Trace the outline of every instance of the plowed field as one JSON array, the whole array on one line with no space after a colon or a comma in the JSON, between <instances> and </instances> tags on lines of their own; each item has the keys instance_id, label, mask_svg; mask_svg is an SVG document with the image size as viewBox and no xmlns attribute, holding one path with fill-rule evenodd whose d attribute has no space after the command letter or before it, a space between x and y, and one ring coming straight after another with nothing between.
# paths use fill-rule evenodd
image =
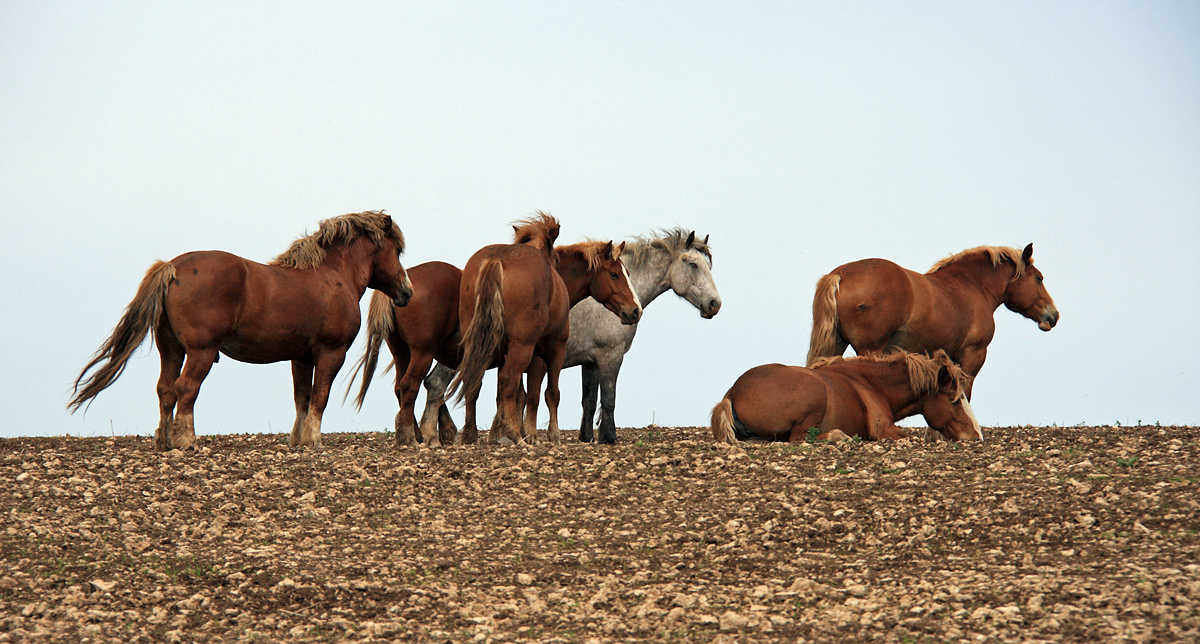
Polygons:
<instances>
[{"instance_id":1,"label":"plowed field","mask_svg":"<svg viewBox=\"0 0 1200 644\"><path fill-rule=\"evenodd\" d=\"M299 641L538 642L1013 641L1198 641L1200 635L1200 427L991 428L983 445L933 442L715 446L702 428L621 429L616 448L567 443L526 447L475 446L395 451L384 434L327 434L319 450L290 450L283 435L202 436L196 451L155 454L150 437L0 439L0 510L0 642L170 642Z\"/></svg>"}]
</instances>

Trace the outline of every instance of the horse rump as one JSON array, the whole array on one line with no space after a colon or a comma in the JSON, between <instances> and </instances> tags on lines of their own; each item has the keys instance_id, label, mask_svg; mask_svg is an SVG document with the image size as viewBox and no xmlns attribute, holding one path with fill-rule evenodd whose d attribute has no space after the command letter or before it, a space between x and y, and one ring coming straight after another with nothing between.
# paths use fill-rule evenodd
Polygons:
<instances>
[{"instance_id":1,"label":"horse rump","mask_svg":"<svg viewBox=\"0 0 1200 644\"><path fill-rule=\"evenodd\" d=\"M446 396L451 397L457 392L456 400L460 402L477 397L482 384L484 374L491 365L504 340L505 334L503 294L503 265L498 259L488 259L482 263L476 281L474 314L470 322L462 332L463 355L458 372L448 388Z\"/></svg>"}]
</instances>

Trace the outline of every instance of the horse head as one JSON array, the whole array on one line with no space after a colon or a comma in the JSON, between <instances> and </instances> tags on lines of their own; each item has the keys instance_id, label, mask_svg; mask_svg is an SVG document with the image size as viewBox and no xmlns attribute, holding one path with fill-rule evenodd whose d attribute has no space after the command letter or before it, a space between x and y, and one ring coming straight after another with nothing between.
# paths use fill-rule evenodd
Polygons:
<instances>
[{"instance_id":1,"label":"horse head","mask_svg":"<svg viewBox=\"0 0 1200 644\"><path fill-rule=\"evenodd\" d=\"M384 233L371 260L371 271L368 287L383 293L392 299L393 304L398 307L406 306L413 293L413 287L406 271L398 258L404 249L403 237L398 226L394 223L389 215L380 213L381 219L379 223Z\"/></svg>"},{"instance_id":2,"label":"horse head","mask_svg":"<svg viewBox=\"0 0 1200 644\"><path fill-rule=\"evenodd\" d=\"M1021 256L1022 264L1017 266L1013 280L1008 283L1004 296L1004 305L1010 310L1037 322L1041 331L1049 331L1057 324L1059 313L1051 297L1045 289L1043 275L1033 264L1032 256L1033 248L1032 242L1024 248Z\"/></svg>"},{"instance_id":3,"label":"horse head","mask_svg":"<svg viewBox=\"0 0 1200 644\"><path fill-rule=\"evenodd\" d=\"M698 243L695 238L695 232L691 231L682 250L676 253L666 275L668 285L677 295L685 299L699 310L703 318L710 319L716 315L721 307L721 299L711 273L712 258L707 244L708 236Z\"/></svg>"},{"instance_id":4,"label":"horse head","mask_svg":"<svg viewBox=\"0 0 1200 644\"><path fill-rule=\"evenodd\" d=\"M589 268L589 294L607 309L620 317L622 324L629 325L637 323L641 316L641 304L629 281L629 274L619 257L625 248L625 241L616 246L611 241L598 245Z\"/></svg>"},{"instance_id":5,"label":"horse head","mask_svg":"<svg viewBox=\"0 0 1200 644\"><path fill-rule=\"evenodd\" d=\"M938 350L932 357L938 368L936 389L932 389L926 397L921 412L930 428L937 431L947 438L954 441L969 440L983 440L982 430L967 399L967 386L971 377L951 361L947 354L942 350Z\"/></svg>"}]
</instances>

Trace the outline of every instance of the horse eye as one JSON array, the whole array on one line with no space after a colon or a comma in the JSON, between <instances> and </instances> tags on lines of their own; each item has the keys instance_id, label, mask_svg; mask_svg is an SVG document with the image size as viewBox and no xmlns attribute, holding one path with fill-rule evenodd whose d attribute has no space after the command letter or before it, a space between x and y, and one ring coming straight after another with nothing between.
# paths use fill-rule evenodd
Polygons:
<instances>
[{"instance_id":1,"label":"horse eye","mask_svg":"<svg viewBox=\"0 0 1200 644\"><path fill-rule=\"evenodd\" d=\"M615 272L610 272L611 277L614 279L618 279L619 275Z\"/></svg>"},{"instance_id":2,"label":"horse eye","mask_svg":"<svg viewBox=\"0 0 1200 644\"><path fill-rule=\"evenodd\" d=\"M690 265L693 270L698 269L698 265L694 262L689 262Z\"/></svg>"}]
</instances>

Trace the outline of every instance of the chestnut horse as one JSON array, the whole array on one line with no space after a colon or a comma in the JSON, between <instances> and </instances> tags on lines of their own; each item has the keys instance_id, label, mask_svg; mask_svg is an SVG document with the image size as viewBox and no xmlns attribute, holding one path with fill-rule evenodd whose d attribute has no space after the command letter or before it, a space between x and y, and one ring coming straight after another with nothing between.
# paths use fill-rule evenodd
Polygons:
<instances>
[{"instance_id":1,"label":"chestnut horse","mask_svg":"<svg viewBox=\"0 0 1200 644\"><path fill-rule=\"evenodd\" d=\"M557 375L561 367L570 303L568 288L555 266L554 242L559 232L559 221L540 211L514 227L516 243L487 246L474 254L464 267L459 296L459 319L462 330L463 357L447 395L452 395L461 387L460 400L466 402L463 442L470 443L477 441L475 407L485 370L498 365L497 408L492 427L493 442L505 439L515 444L521 441L523 396L521 375L530 369L535 357L545 364L532 365L536 371L552 373L547 405L556 406ZM622 270L607 270L608 278L624 286L615 290L607 303L616 314L634 323L640 315L640 307L629 286L626 273ZM595 270L600 272L606 264L602 262Z\"/></svg>"},{"instance_id":2,"label":"chestnut horse","mask_svg":"<svg viewBox=\"0 0 1200 644\"><path fill-rule=\"evenodd\" d=\"M953 440L982 439L982 434L964 394L971 379L941 349L930 356L902 352L874 357L824 358L810 368L772 364L754 367L741 376L712 411L711 427L715 441L734 443L739 439L758 437L770 440L804 441L810 429L817 428L816 439L825 439L834 429L868 440L909 438L909 434L894 423L914 414L923 414L930 428Z\"/></svg>"},{"instance_id":3,"label":"chestnut horse","mask_svg":"<svg viewBox=\"0 0 1200 644\"><path fill-rule=\"evenodd\" d=\"M979 373L995 331L994 312L1002 303L1009 309L1037 322L1040 329L1047 332L1055 326L1060 315L1044 286L1042 273L1033 266L1033 246L1029 243L1022 252L1012 248L987 246L970 249L939 261L923 275L882 259L865 259L840 266L818 280L813 303L813 325L807 362L811 367L820 357L841 356L849 345L860 355L873 355L903 350L922 354L942 349L973 378ZM965 390L968 400L971 395L973 382Z\"/></svg>"},{"instance_id":4,"label":"chestnut horse","mask_svg":"<svg viewBox=\"0 0 1200 644\"><path fill-rule=\"evenodd\" d=\"M415 411L415 402L422 381L428 373L434 360L451 368L457 367L461 359L459 324L459 293L462 271L447 263L434 261L412 267L407 271L413 284L413 294L406 306L398 307L379 291L371 297L367 323L367 345L350 378L350 387L361 369L363 373L360 389L355 401L356 407L361 408L377 366L381 345L385 340L393 357L396 373L395 394L401 408L395 417L396 447L417 443ZM453 443L456 430L443 405L432 419L423 418L420 428L422 441L429 446ZM446 415L441 421L442 435L437 432L437 416L439 412Z\"/></svg>"},{"instance_id":5,"label":"chestnut horse","mask_svg":"<svg viewBox=\"0 0 1200 644\"><path fill-rule=\"evenodd\" d=\"M152 329L162 362L157 389L161 414L155 442L156 450L187 449L196 443L193 410L200 386L220 352L236 360L252 363L291 361L297 414L290 440L292 446L319 446L321 420L331 385L360 326L359 301L368 287L382 292L402 307L413 291L399 258L405 244L401 231L385 213L378 211L343 215L322 221L316 233L296 241L267 266L222 251L195 251L152 266L110 338L100 348L76 380L73 398L67 407L73 412L111 385L122 372L129 358Z\"/></svg>"},{"instance_id":6,"label":"chestnut horse","mask_svg":"<svg viewBox=\"0 0 1200 644\"><path fill-rule=\"evenodd\" d=\"M622 325L634 326L640 318L643 308L639 297L633 289L629 274L620 258L626 246L625 241L614 247L613 243L592 241L555 248L557 272L566 287L571 311L589 297L619 318ZM556 345L550 354L552 362L548 364L540 357L535 357L530 367L527 378L528 394L523 426L523 436L529 443L536 439L536 418L542 377L548 375L547 387L545 396L549 415L548 437L551 442L558 443L560 431L557 412L560 395L558 379L566 357L572 324L568 323L563 329Z\"/></svg>"}]
</instances>

